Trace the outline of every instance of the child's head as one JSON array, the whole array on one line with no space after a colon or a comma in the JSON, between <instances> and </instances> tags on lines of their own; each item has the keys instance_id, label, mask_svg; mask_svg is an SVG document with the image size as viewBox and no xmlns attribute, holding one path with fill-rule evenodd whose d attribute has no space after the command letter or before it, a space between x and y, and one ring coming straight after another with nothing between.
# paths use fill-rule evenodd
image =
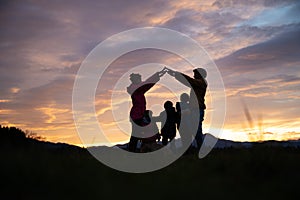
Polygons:
<instances>
[{"instance_id":1,"label":"child's head","mask_svg":"<svg viewBox=\"0 0 300 200\"><path fill-rule=\"evenodd\" d=\"M145 116L150 117L151 118L153 114L153 111L149 110L146 110L145 112Z\"/></svg>"},{"instance_id":2,"label":"child's head","mask_svg":"<svg viewBox=\"0 0 300 200\"><path fill-rule=\"evenodd\" d=\"M182 102L188 102L189 100L189 95L187 93L183 93L182 95L181 93L180 100Z\"/></svg>"},{"instance_id":3,"label":"child's head","mask_svg":"<svg viewBox=\"0 0 300 200\"><path fill-rule=\"evenodd\" d=\"M167 109L169 109L173 107L173 103L170 101L166 101L164 104L164 108Z\"/></svg>"}]
</instances>

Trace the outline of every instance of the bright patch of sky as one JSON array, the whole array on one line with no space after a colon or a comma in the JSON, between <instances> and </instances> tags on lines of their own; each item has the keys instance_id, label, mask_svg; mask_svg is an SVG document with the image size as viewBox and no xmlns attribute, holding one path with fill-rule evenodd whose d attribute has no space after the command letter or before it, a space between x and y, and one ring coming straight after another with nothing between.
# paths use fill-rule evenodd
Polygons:
<instances>
[{"instance_id":1,"label":"bright patch of sky","mask_svg":"<svg viewBox=\"0 0 300 200\"><path fill-rule=\"evenodd\" d=\"M299 23L300 21L299 12L300 8L300 4L299 2L297 6L293 5L288 5L280 7L270 8L264 10L253 18L242 23L241 26L246 25L261 27L264 26L278 26L295 23Z\"/></svg>"}]
</instances>

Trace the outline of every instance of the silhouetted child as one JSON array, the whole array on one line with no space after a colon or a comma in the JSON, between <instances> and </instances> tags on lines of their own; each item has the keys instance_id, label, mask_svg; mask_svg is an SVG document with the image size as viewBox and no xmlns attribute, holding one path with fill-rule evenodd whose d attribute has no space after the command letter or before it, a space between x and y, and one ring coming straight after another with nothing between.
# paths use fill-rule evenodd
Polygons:
<instances>
[{"instance_id":1,"label":"silhouetted child","mask_svg":"<svg viewBox=\"0 0 300 200\"><path fill-rule=\"evenodd\" d=\"M176 118L177 128L179 133L181 137L181 141L183 146L187 147L191 145L192 141L192 134L190 130L190 124L189 126L190 120L190 115L191 113L189 105L189 96L187 93L183 93L180 97L180 102L176 102L176 114L177 114Z\"/></svg>"},{"instance_id":2,"label":"silhouetted child","mask_svg":"<svg viewBox=\"0 0 300 200\"><path fill-rule=\"evenodd\" d=\"M183 114L183 116L184 116L190 113L189 104L189 95L186 93L182 93L184 94L181 94L180 98L180 102L176 102L176 106L177 122L176 120L177 125L177 129L179 130L181 119Z\"/></svg>"},{"instance_id":3,"label":"silhouetted child","mask_svg":"<svg viewBox=\"0 0 300 200\"><path fill-rule=\"evenodd\" d=\"M154 113L150 110L146 110L145 113L145 119L146 117L148 122L150 123L142 128L142 132L143 138L141 138L142 144L141 148L141 152L147 152L154 151L160 148L161 146L157 144L157 140L160 140L159 128L158 127L155 120L153 120L152 114Z\"/></svg>"},{"instance_id":4,"label":"silhouetted child","mask_svg":"<svg viewBox=\"0 0 300 200\"><path fill-rule=\"evenodd\" d=\"M163 145L167 145L169 141L173 140L175 138L176 134L176 112L172 102L170 101L166 101L164 104L165 111L161 112L158 118L158 121L162 122L161 126L162 126L161 132L162 138L162 143Z\"/></svg>"}]
</instances>

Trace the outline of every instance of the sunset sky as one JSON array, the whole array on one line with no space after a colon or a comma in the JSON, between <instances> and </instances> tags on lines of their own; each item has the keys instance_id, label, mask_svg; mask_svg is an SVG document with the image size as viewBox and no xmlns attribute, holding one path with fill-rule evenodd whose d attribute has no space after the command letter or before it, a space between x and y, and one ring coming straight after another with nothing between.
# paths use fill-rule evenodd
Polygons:
<instances>
[{"instance_id":1,"label":"sunset sky","mask_svg":"<svg viewBox=\"0 0 300 200\"><path fill-rule=\"evenodd\" d=\"M162 0L140 1L142 0L88 1L29 0L11 1L1 1L0 14L0 124L6 126L14 126L37 133L50 141L81 145L74 123L72 111L72 91L76 74L83 60L98 44L110 36L129 29L143 27L160 27L175 30L187 35L198 42L207 52L217 65L223 78L227 100L226 115L222 138L238 141L266 140L270 139L281 140L300 138L300 117L299 113L300 97L300 0L184 0L180 1ZM118 113L121 126L117 126L113 118L114 103L130 109L130 96L116 84L129 85L128 75L135 70L144 71L143 79L162 67L148 63L158 63L167 65L191 76L193 67L172 53L149 49L129 53L119 58L109 66L104 79L100 81L97 89L95 106L98 119L110 140L116 143L127 142L130 124L127 120L128 113ZM158 85L147 94L148 108L153 109L155 115L160 114L164 100L178 100L167 89ZM211 107L208 92L207 99L207 114L204 124L204 132L209 128ZM190 90L174 81L182 93ZM162 80L169 84L173 79L166 75Z\"/></svg>"}]
</instances>

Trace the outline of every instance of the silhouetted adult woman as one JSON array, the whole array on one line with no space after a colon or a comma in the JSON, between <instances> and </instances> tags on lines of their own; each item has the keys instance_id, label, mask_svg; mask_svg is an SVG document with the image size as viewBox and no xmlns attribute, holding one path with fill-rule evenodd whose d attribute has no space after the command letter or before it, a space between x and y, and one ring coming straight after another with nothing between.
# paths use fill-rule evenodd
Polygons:
<instances>
[{"instance_id":1,"label":"silhouetted adult woman","mask_svg":"<svg viewBox=\"0 0 300 200\"><path fill-rule=\"evenodd\" d=\"M145 117L146 106L146 102L145 93L153 87L160 79L166 72L165 68L159 72L154 73L154 74L144 81L142 81L141 75L137 73L132 73L130 76L131 83L132 84L127 87L127 92L131 95L132 103L132 107L130 111L130 120L132 124L132 132L128 147L129 152L130 151L135 152L136 150L137 143L139 139L140 127L141 127L145 126L151 122L148 121L150 120Z\"/></svg>"}]
</instances>

